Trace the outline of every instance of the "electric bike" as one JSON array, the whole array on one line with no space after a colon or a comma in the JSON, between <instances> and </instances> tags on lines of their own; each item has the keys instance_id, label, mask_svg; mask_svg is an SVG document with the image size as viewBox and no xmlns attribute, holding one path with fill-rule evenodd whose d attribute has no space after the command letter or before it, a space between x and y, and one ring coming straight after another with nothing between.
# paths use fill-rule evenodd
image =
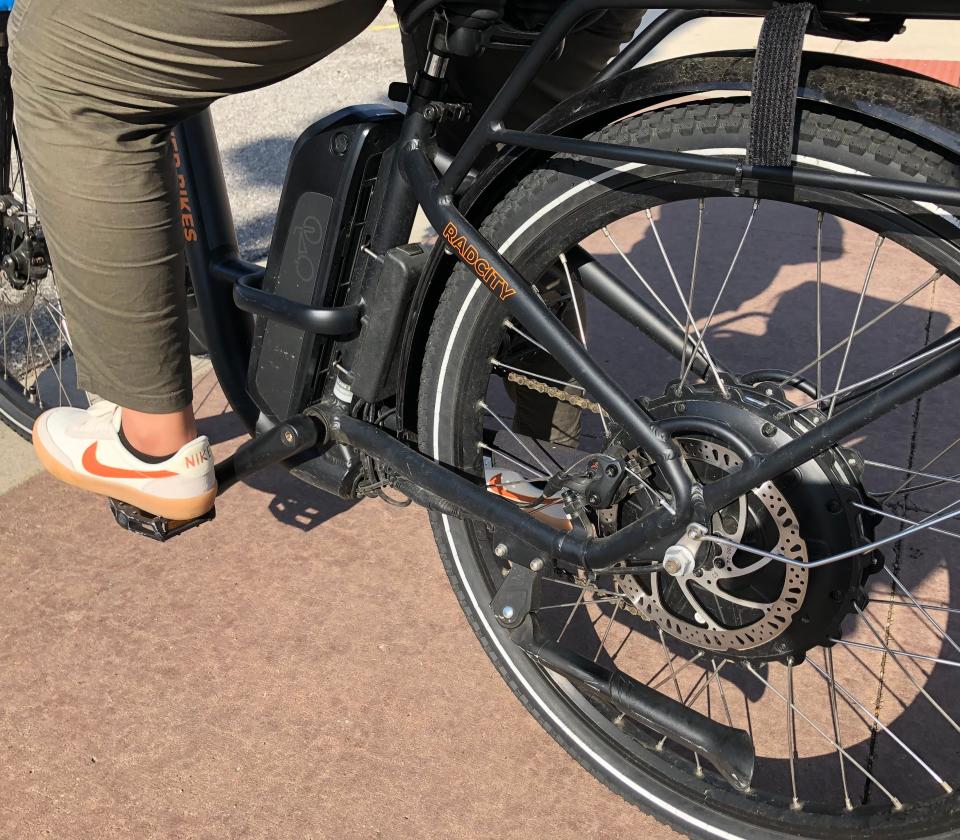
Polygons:
<instances>
[{"instance_id":1,"label":"electric bike","mask_svg":"<svg viewBox=\"0 0 960 840\"><path fill-rule=\"evenodd\" d=\"M397 107L362 106L332 114L304 131L290 158L266 268L240 259L210 115L193 116L173 133L187 262L204 338L223 391L252 438L217 468L221 491L268 463L282 463L306 485L345 498L405 498L427 507L441 559L466 615L494 665L530 713L591 775L690 836L724 838L949 838L960 832L960 632L953 553L960 481L956 390L960 351L960 90L910 71L863 60L801 51L806 32L850 40L889 40L911 19L960 19L960 8L946 0L822 0L813 4L754 0L674 0L587 88L525 127L505 124L511 105L574 29L605 8L631 8L630 0L568 0L519 26L506 3L423 0L401 22L407 28L432 19L427 62L413 80L389 89ZM23 431L41 408L84 399L72 385L68 327L58 303L40 227L17 169L18 149L8 106L0 111L4 309L0 413ZM708 14L765 16L757 51L714 52L635 67L670 31ZM523 58L482 115L448 95L447 62L498 49L523 49ZM113 501L122 527L167 540L210 520L169 522ZM438 236L431 247L408 242L416 208L424 210ZM452 154L437 138L462 122L466 138Z\"/></svg>"}]
</instances>

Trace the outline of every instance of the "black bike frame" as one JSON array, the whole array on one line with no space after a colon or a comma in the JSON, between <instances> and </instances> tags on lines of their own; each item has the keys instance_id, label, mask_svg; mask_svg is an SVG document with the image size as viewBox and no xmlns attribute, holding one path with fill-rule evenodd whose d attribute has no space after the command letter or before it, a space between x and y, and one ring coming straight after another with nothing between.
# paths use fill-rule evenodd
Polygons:
<instances>
[{"instance_id":1,"label":"black bike frame","mask_svg":"<svg viewBox=\"0 0 960 840\"><path fill-rule=\"evenodd\" d=\"M701 521L748 489L805 462L895 406L960 373L960 346L952 345L800 437L762 462L747 459L741 471L711 485L706 495L693 484L667 431L605 372L539 298L532 286L476 229L457 208L456 192L487 145L496 144L725 175L738 178L960 206L959 189L905 181L798 169L751 166L744 161L629 147L511 129L503 125L504 116L568 33L585 15L603 8L636 8L646 4L637 0L567 0L551 18L442 174L436 169L433 142L435 127L424 114L430 100L413 89L381 216L384 220L371 240L378 254L407 241L410 229L396 230L390 219L409 218L412 203L418 203L447 244L458 242L461 256L470 247L489 269L481 279L502 298L507 311L595 398L632 439L658 462L675 502L675 513L662 511L603 539L584 540L567 554L596 569L610 563L621 551ZM251 432L256 428L259 412L246 390L251 318L234 305L234 286L262 269L240 259L211 117L205 112L184 122L175 132L186 254L214 366L229 402ZM903 0L822 0L822 11L851 14L880 13L960 19L960 11L952 0L930 0L906 9ZM773 5L761 0L664 0L660 6L692 13L763 14ZM445 499L456 489L436 473L423 486ZM459 497L460 508L487 519L492 514L489 504ZM527 533L532 543L555 545L531 519ZM378 456L371 436L364 445L341 430L338 439ZM517 523L515 507L498 498L503 521ZM648 34L638 54L657 42ZM658 38L673 29L664 24ZM683 22L677 13L670 21Z\"/></svg>"},{"instance_id":2,"label":"black bike frame","mask_svg":"<svg viewBox=\"0 0 960 840\"><path fill-rule=\"evenodd\" d=\"M260 270L259 266L241 259L212 118L209 111L204 111L179 125L173 135L186 259L203 324L213 366L227 400L250 432L254 433L259 411L247 391L246 382L251 345L252 326L250 316L235 306L232 287L243 278Z\"/></svg>"}]
</instances>

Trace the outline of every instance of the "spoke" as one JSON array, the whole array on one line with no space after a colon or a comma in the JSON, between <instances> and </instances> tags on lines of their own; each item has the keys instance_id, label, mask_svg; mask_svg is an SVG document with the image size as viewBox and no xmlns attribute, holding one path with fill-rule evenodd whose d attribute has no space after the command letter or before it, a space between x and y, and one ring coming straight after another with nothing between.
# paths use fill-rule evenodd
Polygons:
<instances>
[{"instance_id":1,"label":"spoke","mask_svg":"<svg viewBox=\"0 0 960 840\"><path fill-rule=\"evenodd\" d=\"M0 325L2 325L2 339L3 361L3 368L0 372L5 376L10 376L11 374L8 361L7 344L8 332L6 316L0 315Z\"/></svg>"},{"instance_id":2,"label":"spoke","mask_svg":"<svg viewBox=\"0 0 960 840\"><path fill-rule=\"evenodd\" d=\"M535 475L538 479L548 479L549 475L539 471L524 462L497 448L489 445L483 442L478 442L477 447L480 449L485 450L498 455L511 462L527 470Z\"/></svg>"},{"instance_id":3,"label":"spoke","mask_svg":"<svg viewBox=\"0 0 960 840\"><path fill-rule=\"evenodd\" d=\"M701 674L683 702L685 706L691 707L699 698L708 687L711 679L709 671L705 670Z\"/></svg>"},{"instance_id":4,"label":"spoke","mask_svg":"<svg viewBox=\"0 0 960 840\"><path fill-rule=\"evenodd\" d=\"M827 413L828 419L832 417L836 402L837 393L840 389L852 346L862 307L884 239L883 235L876 238L875 246L864 280L851 327L850 334L847 341L835 387L835 392L832 397Z\"/></svg>"},{"instance_id":5,"label":"spoke","mask_svg":"<svg viewBox=\"0 0 960 840\"><path fill-rule=\"evenodd\" d=\"M954 667L960 667L960 662L947 660L929 655L907 651L897 648L854 641L843 639L831 639L831 643L841 644L848 647L852 647L884 653L888 653L893 656L900 656L919 661L924 661Z\"/></svg>"},{"instance_id":6,"label":"spoke","mask_svg":"<svg viewBox=\"0 0 960 840\"><path fill-rule=\"evenodd\" d=\"M949 452L960 443L960 437L958 437L934 456L920 468L920 471L926 471L937 461ZM892 491L881 499L883 503L892 496L904 491L913 482L913 476L909 477Z\"/></svg>"},{"instance_id":7,"label":"spoke","mask_svg":"<svg viewBox=\"0 0 960 840\"><path fill-rule=\"evenodd\" d=\"M797 794L795 763L796 755L796 744L795 699L793 675L794 671L794 663L792 657L787 664L787 689L788 723L787 729L789 766L792 794L791 809L798 810L802 807Z\"/></svg>"},{"instance_id":8,"label":"spoke","mask_svg":"<svg viewBox=\"0 0 960 840\"><path fill-rule=\"evenodd\" d=\"M618 253L647 291L661 307L670 319L682 331L684 326L648 282L621 248L607 228L603 226L602 231ZM702 347L702 353L721 388L723 387L718 371L706 347ZM688 365L688 372L700 350L701 341L698 341ZM691 322L691 327L699 339L703 338L695 323Z\"/></svg>"},{"instance_id":9,"label":"spoke","mask_svg":"<svg viewBox=\"0 0 960 840\"><path fill-rule=\"evenodd\" d=\"M673 664L673 658L669 653L662 628L658 628L659 639L666 663L671 672L671 677L674 684L678 699L682 704L683 697L677 677L677 672Z\"/></svg>"},{"instance_id":10,"label":"spoke","mask_svg":"<svg viewBox=\"0 0 960 840\"><path fill-rule=\"evenodd\" d=\"M36 366L33 364L32 341L32 335L27 325L26 317L22 316L26 333L26 366L24 371L23 388L24 395L27 395L27 382Z\"/></svg>"},{"instance_id":11,"label":"spoke","mask_svg":"<svg viewBox=\"0 0 960 840\"><path fill-rule=\"evenodd\" d=\"M913 520L882 510L870 506L855 502L851 506L904 524L913 525L918 525L923 524ZM934 527L929 527L928 530L943 535L960 539L960 534Z\"/></svg>"},{"instance_id":12,"label":"spoke","mask_svg":"<svg viewBox=\"0 0 960 840\"><path fill-rule=\"evenodd\" d=\"M904 595L920 612L936 635L941 639L949 643L954 650L960 653L960 647L930 615L917 600L910 591L894 573L894 572L884 565L884 570L891 579L894 584Z\"/></svg>"},{"instance_id":13,"label":"spoke","mask_svg":"<svg viewBox=\"0 0 960 840\"><path fill-rule=\"evenodd\" d=\"M674 669L671 664L672 675L669 675L649 687L656 689L660 688L676 676L683 672L685 669L694 664L703 656L703 651L700 651L680 666ZM672 656L669 665L678 657ZM666 665L656 673L660 673L667 667Z\"/></svg>"},{"instance_id":14,"label":"spoke","mask_svg":"<svg viewBox=\"0 0 960 840\"><path fill-rule=\"evenodd\" d=\"M955 614L960 614L960 609L952 608L942 605L938 605L927 603L922 603L919 606L928 611L940 611ZM873 603L914 608L913 604L899 600L874 598L868 598L870 603Z\"/></svg>"},{"instance_id":15,"label":"spoke","mask_svg":"<svg viewBox=\"0 0 960 840\"><path fill-rule=\"evenodd\" d=\"M69 406L73 406L65 387L47 348L39 329L31 315L30 322L36 333L41 347L48 361L50 369L59 384L60 391L67 400ZM57 404L62 405L62 399L60 399ZM39 376L38 378L38 395L39 393Z\"/></svg>"},{"instance_id":16,"label":"spoke","mask_svg":"<svg viewBox=\"0 0 960 840\"><path fill-rule=\"evenodd\" d=\"M557 642L559 642L568 628L578 607L583 604L586 591L585 589L581 589L580 594L577 600L574 604L566 621L557 638Z\"/></svg>"},{"instance_id":17,"label":"spoke","mask_svg":"<svg viewBox=\"0 0 960 840\"><path fill-rule=\"evenodd\" d=\"M617 613L622 602L622 598L617 600L608 621L597 651L593 659L594 662L597 662L601 653L604 649L607 638L611 628L615 620Z\"/></svg>"},{"instance_id":18,"label":"spoke","mask_svg":"<svg viewBox=\"0 0 960 840\"><path fill-rule=\"evenodd\" d=\"M527 341L543 351L549 353L546 347L545 347L513 323L509 318L504 321L504 326L519 335Z\"/></svg>"},{"instance_id":19,"label":"spoke","mask_svg":"<svg viewBox=\"0 0 960 840\"><path fill-rule=\"evenodd\" d=\"M717 685L728 726L733 726L732 716L729 709L724 690L722 681L720 677L720 671L730 660L722 660L719 667L715 660L711 659L713 671L713 678Z\"/></svg>"},{"instance_id":20,"label":"spoke","mask_svg":"<svg viewBox=\"0 0 960 840\"><path fill-rule=\"evenodd\" d=\"M658 628L659 638L666 662L670 669L678 700L682 704L684 704L684 700L677 676L678 672L674 667L672 658L669 653L662 628ZM703 772L701 767L698 753L694 750L694 755L696 767L696 776L701 777ZM664 737L658 745L658 749L662 749L667 737Z\"/></svg>"},{"instance_id":21,"label":"spoke","mask_svg":"<svg viewBox=\"0 0 960 840\"><path fill-rule=\"evenodd\" d=\"M960 343L960 335L948 341L930 348L890 367L890 368L828 394L819 400L812 400L783 412L779 416L784 417L817 405L825 399L831 398L835 401L836 397L883 378L902 369L916 364L928 358L946 351Z\"/></svg>"},{"instance_id":22,"label":"spoke","mask_svg":"<svg viewBox=\"0 0 960 840\"><path fill-rule=\"evenodd\" d=\"M903 806L897 798L885 787L865 768L844 749L842 745L833 739L799 709L794 704L793 711L806 722L823 738L829 743L833 745L836 750L854 766L883 793L887 796L896 811L901 810ZM751 663L747 662L743 667L765 686L775 695L788 704L788 702L784 695L775 688L755 670Z\"/></svg>"},{"instance_id":23,"label":"spoke","mask_svg":"<svg viewBox=\"0 0 960 840\"><path fill-rule=\"evenodd\" d=\"M621 593L616 592L609 590L597 588L596 586L582 584L557 578L550 578L549 581L552 584L556 584L575 588L582 592L589 592L594 595L599 595L605 597L622 597Z\"/></svg>"},{"instance_id":24,"label":"spoke","mask_svg":"<svg viewBox=\"0 0 960 840\"><path fill-rule=\"evenodd\" d=\"M903 663L900 657L893 656L892 660L913 685L956 732L960 733L960 726L916 679ZM855 607L864 624L881 645L884 645L884 640L879 631L863 610ZM883 646L878 650L893 652L888 646Z\"/></svg>"},{"instance_id":25,"label":"spoke","mask_svg":"<svg viewBox=\"0 0 960 840\"><path fill-rule=\"evenodd\" d=\"M944 486L949 483L956 483L957 479L960 479L960 473L938 480L932 480L923 484L913 485L909 488L909 492L912 494ZM882 500L886 500L892 493L878 494Z\"/></svg>"},{"instance_id":26,"label":"spoke","mask_svg":"<svg viewBox=\"0 0 960 840\"><path fill-rule=\"evenodd\" d=\"M931 483L922 485L914 485L910 488L911 492L942 486L947 483L960 484L960 475L946 476L883 463L868 459L864 459L864 465L908 475L912 478L919 477L934 479ZM885 500L904 491L900 489L878 494Z\"/></svg>"},{"instance_id":27,"label":"spoke","mask_svg":"<svg viewBox=\"0 0 960 840\"><path fill-rule=\"evenodd\" d=\"M834 735L834 739L837 744L842 744L842 741L837 703L837 686L835 678L832 647L824 647L824 654L828 677L827 678L830 696L831 713ZM842 755L838 748L837 753L846 810L852 811L853 807L849 794L845 764ZM811 664L815 666L813 662L809 660Z\"/></svg>"},{"instance_id":28,"label":"spoke","mask_svg":"<svg viewBox=\"0 0 960 840\"><path fill-rule=\"evenodd\" d=\"M568 263L565 254L562 253L558 256L563 267L569 290L582 345L586 351L588 347L583 318L581 313ZM606 419L604 410L601 405L599 415L606 439L610 437L610 430Z\"/></svg>"},{"instance_id":29,"label":"spoke","mask_svg":"<svg viewBox=\"0 0 960 840\"><path fill-rule=\"evenodd\" d=\"M61 383L63 382L63 362L66 349L62 344L57 355L58 378ZM73 405L64 386L63 392L67 399L68 404ZM62 406L62 399L59 404ZM57 327L59 331L59 325Z\"/></svg>"},{"instance_id":30,"label":"spoke","mask_svg":"<svg viewBox=\"0 0 960 840\"><path fill-rule=\"evenodd\" d=\"M822 383L822 360L823 356L822 349L822 240L824 213L820 209L817 216L817 234L816 297L816 391L818 399L823 392ZM793 377L787 381L793 381ZM844 765L841 759L841 767Z\"/></svg>"},{"instance_id":31,"label":"spoke","mask_svg":"<svg viewBox=\"0 0 960 840\"><path fill-rule=\"evenodd\" d=\"M537 464L548 476L551 471L522 440L517 434L510 429L508 425L482 400L478 402L478 406L486 411L516 442Z\"/></svg>"},{"instance_id":32,"label":"spoke","mask_svg":"<svg viewBox=\"0 0 960 840\"><path fill-rule=\"evenodd\" d=\"M577 384L550 377L540 373L536 373L525 369L516 367L501 361L495 358L490 359L491 364L529 377L553 383L560 386L576 388L581 391L585 390L583 387Z\"/></svg>"},{"instance_id":33,"label":"spoke","mask_svg":"<svg viewBox=\"0 0 960 840\"><path fill-rule=\"evenodd\" d=\"M538 607L538 611L580 606L582 599L575 602L571 602L556 604L542 605ZM595 604L616 603L622 600L622 596L612 596L614 597L596 598L591 599L590 603Z\"/></svg>"},{"instance_id":34,"label":"spoke","mask_svg":"<svg viewBox=\"0 0 960 840\"><path fill-rule=\"evenodd\" d=\"M695 346L690 360L685 371L681 376L681 387L685 382L690 372L693 362L703 343L704 337L708 331L714 317L721 298L732 276L746 241L756 215L759 204L759 199L755 200L742 235L728 270L718 291L704 326L698 337L698 342ZM719 376L714 369L715 376L720 384ZM721 383L721 390L726 394ZM703 352L706 356L706 348Z\"/></svg>"},{"instance_id":35,"label":"spoke","mask_svg":"<svg viewBox=\"0 0 960 840\"><path fill-rule=\"evenodd\" d=\"M682 350L680 372L682 376L686 363L687 348L693 323L692 314L693 301L699 264L705 205L705 200L701 197L698 202L698 219L690 284L686 307L687 319L684 330L684 342Z\"/></svg>"},{"instance_id":36,"label":"spoke","mask_svg":"<svg viewBox=\"0 0 960 840\"><path fill-rule=\"evenodd\" d=\"M936 271L933 275L895 302L891 304L876 316L856 329L854 334L855 338L882 320L929 286L942 276L942 272ZM820 379L819 369L823 361L846 344L845 338L821 353L814 359L795 372L788 381L794 380L814 366L818 366L818 384ZM818 395L823 390L818 386Z\"/></svg>"},{"instance_id":37,"label":"spoke","mask_svg":"<svg viewBox=\"0 0 960 840\"><path fill-rule=\"evenodd\" d=\"M951 503L950 509L926 519L915 525L900 532L859 547L814 561L805 562L751 547L744 544L710 534L702 536L702 540L732 547L738 550L775 560L790 565L794 565L809 569L816 568L860 555L905 538L920 531L925 530L957 516L960 511L960 503Z\"/></svg>"},{"instance_id":38,"label":"spoke","mask_svg":"<svg viewBox=\"0 0 960 840\"><path fill-rule=\"evenodd\" d=\"M649 208L645 212L645 213L657 244L685 313L686 323L684 329L692 329L698 339L698 346L705 346L704 337L706 326L703 332L698 331L692 313L691 307L684 295L659 233L656 223ZM711 368L723 397L727 397L727 390L716 369L711 362ZM691 364L696 355L695 349ZM704 355L709 356L705 351ZM709 327L709 318L707 324Z\"/></svg>"},{"instance_id":39,"label":"spoke","mask_svg":"<svg viewBox=\"0 0 960 840\"><path fill-rule=\"evenodd\" d=\"M827 681L831 689L831 695L832 710L836 727L838 728L836 708L836 699L835 692L837 691L853 706L860 710L871 722L882 730L912 758L948 793L953 793L952 787L912 750L908 745L877 717L870 712L865 705L848 690L834 679L832 669L832 660L828 660L828 671L824 671L813 660L808 660L813 669ZM831 648L825 648L828 653ZM844 788L846 792L846 782ZM848 803L848 811L850 807Z\"/></svg>"},{"instance_id":40,"label":"spoke","mask_svg":"<svg viewBox=\"0 0 960 840\"><path fill-rule=\"evenodd\" d=\"M61 321L65 321L66 317L62 311L57 305L50 301L45 299L46 305L56 313ZM65 340L69 343L69 339L67 335L61 330L61 332L64 336Z\"/></svg>"}]
</instances>

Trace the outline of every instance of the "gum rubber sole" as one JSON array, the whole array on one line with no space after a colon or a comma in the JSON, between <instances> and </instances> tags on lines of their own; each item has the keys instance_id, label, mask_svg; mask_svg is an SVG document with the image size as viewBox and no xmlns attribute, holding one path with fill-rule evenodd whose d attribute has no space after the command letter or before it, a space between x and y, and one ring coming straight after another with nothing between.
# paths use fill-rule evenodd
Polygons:
<instances>
[{"instance_id":1,"label":"gum rubber sole","mask_svg":"<svg viewBox=\"0 0 960 840\"><path fill-rule=\"evenodd\" d=\"M93 476L84 475L67 467L45 449L34 424L33 445L38 458L45 469L56 478L63 482L95 494L114 498L135 506L146 512L172 520L183 521L201 517L213 507L217 493L216 487L202 495L183 499L173 499L155 496L124 485Z\"/></svg>"}]
</instances>

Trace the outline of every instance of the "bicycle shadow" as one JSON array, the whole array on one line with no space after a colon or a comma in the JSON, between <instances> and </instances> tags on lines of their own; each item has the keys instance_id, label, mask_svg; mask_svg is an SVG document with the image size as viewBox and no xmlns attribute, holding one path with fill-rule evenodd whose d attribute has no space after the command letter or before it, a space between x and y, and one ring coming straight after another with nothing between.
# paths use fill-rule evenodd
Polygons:
<instances>
[{"instance_id":1,"label":"bicycle shadow","mask_svg":"<svg viewBox=\"0 0 960 840\"><path fill-rule=\"evenodd\" d=\"M272 517L282 524L307 533L348 510L358 502L344 500L313 487L297 478L282 466L276 465L257 472L241 481L244 485L269 497L266 507ZM240 442L246 439L247 433L239 419L230 409L198 418L198 431L209 438L213 446L236 440ZM202 395L198 402L202 409L204 399Z\"/></svg>"}]
</instances>

